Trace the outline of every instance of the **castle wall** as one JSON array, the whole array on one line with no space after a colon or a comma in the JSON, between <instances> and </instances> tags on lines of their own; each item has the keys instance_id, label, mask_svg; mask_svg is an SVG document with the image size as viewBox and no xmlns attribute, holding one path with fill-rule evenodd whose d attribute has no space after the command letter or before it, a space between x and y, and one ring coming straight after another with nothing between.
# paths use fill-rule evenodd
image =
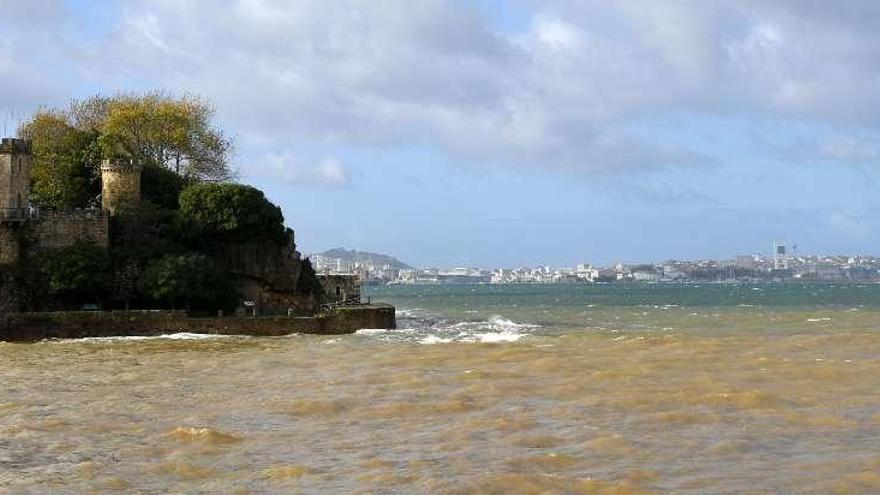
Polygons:
<instances>
[{"instance_id":1,"label":"castle wall","mask_svg":"<svg viewBox=\"0 0 880 495\"><path fill-rule=\"evenodd\" d=\"M18 261L20 248L19 239L19 229L15 224L7 223L0 223L0 265L14 264Z\"/></svg>"},{"instance_id":2,"label":"castle wall","mask_svg":"<svg viewBox=\"0 0 880 495\"><path fill-rule=\"evenodd\" d=\"M57 249L71 246L80 241L87 242L96 246L105 248L109 247L109 216L104 212L97 210L79 210L72 212L48 212L41 214L40 218L30 224L36 246L42 249Z\"/></svg>"}]
</instances>

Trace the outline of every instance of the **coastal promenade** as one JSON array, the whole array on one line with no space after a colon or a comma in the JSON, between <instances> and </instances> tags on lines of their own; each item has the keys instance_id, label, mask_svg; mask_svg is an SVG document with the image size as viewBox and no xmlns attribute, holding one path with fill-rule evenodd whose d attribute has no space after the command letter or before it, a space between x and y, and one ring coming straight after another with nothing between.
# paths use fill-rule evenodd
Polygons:
<instances>
[{"instance_id":1,"label":"coastal promenade","mask_svg":"<svg viewBox=\"0 0 880 495\"><path fill-rule=\"evenodd\" d=\"M184 332L207 334L262 336L278 336L292 334L315 334L328 335L351 334L360 329L392 329L396 327L395 308L389 305L372 304L352 306L339 306L323 314L307 317L285 316L264 316L252 317L234 316L212 317L189 317L185 311L113 311L109 312L89 311L31 313L10 313L0 315L0 341L19 342L30 342L48 339L62 339L92 337L135 336L151 336Z\"/></svg>"}]
</instances>

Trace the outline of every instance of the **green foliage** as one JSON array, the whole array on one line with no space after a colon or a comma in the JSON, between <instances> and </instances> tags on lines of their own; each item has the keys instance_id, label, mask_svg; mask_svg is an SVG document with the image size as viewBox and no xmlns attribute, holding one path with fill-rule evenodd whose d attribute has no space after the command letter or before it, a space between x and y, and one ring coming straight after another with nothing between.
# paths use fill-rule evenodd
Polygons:
<instances>
[{"instance_id":1,"label":"green foliage","mask_svg":"<svg viewBox=\"0 0 880 495\"><path fill-rule=\"evenodd\" d=\"M203 180L216 181L229 179L234 175L228 166L233 143L220 130L213 126L214 110L207 102L193 97L174 97L161 93L148 93L143 95L125 94L109 97L96 96L86 100L74 101L65 109L44 110L37 113L18 130L20 136L31 140L34 157L31 201L35 206L57 209L66 209L89 206L100 193L99 165L102 158L131 157L146 167L142 179L144 197L166 208L176 208L178 194L190 182Z\"/></svg>"},{"instance_id":2,"label":"green foliage","mask_svg":"<svg viewBox=\"0 0 880 495\"><path fill-rule=\"evenodd\" d=\"M232 143L222 132L211 124L214 114L213 107L201 99L193 97L175 97L158 92L141 95L119 95L112 98L94 99L88 104L80 106L84 121L92 122L96 121L101 133L99 141L105 156L128 156L145 165L150 164L167 168L184 177L200 180L229 180L233 175L228 165L228 159L232 149Z\"/></svg>"},{"instance_id":3,"label":"green foliage","mask_svg":"<svg viewBox=\"0 0 880 495\"><path fill-rule=\"evenodd\" d=\"M167 253L181 251L182 246L175 212L158 206L148 201L142 201L137 207L126 209L111 218L110 233L114 266L122 266L133 260L140 265L146 265L150 260Z\"/></svg>"},{"instance_id":4,"label":"green foliage","mask_svg":"<svg viewBox=\"0 0 880 495\"><path fill-rule=\"evenodd\" d=\"M178 255L172 254L164 256L153 263L146 271L143 279L144 289L147 295L156 300L170 303L172 308L177 301L184 301L188 309L193 301L216 306L217 304L224 305L230 298L235 296L229 283L216 268L212 260L203 254L190 252Z\"/></svg>"},{"instance_id":5,"label":"green foliage","mask_svg":"<svg viewBox=\"0 0 880 495\"><path fill-rule=\"evenodd\" d=\"M297 288L300 292L314 294L319 300L323 298L324 294L323 288L319 280L316 272L309 258L305 258L302 263L302 269L297 284Z\"/></svg>"},{"instance_id":6,"label":"green foliage","mask_svg":"<svg viewBox=\"0 0 880 495\"><path fill-rule=\"evenodd\" d=\"M68 209L86 206L96 198L100 190L98 166L100 159L100 151L97 144L97 132L80 130L72 126L67 115L59 112L39 112L20 129L20 134L31 141L34 160L32 171L31 203L39 207L55 209Z\"/></svg>"},{"instance_id":7,"label":"green foliage","mask_svg":"<svg viewBox=\"0 0 880 495\"><path fill-rule=\"evenodd\" d=\"M97 248L90 244L81 242L70 247L58 250L45 252L41 257L41 265L50 292L57 295L99 297L106 291L110 272L110 257L105 249Z\"/></svg>"},{"instance_id":8,"label":"green foliage","mask_svg":"<svg viewBox=\"0 0 880 495\"><path fill-rule=\"evenodd\" d=\"M253 242L283 245L292 249L271 249L266 252L294 252L292 231L285 228L282 212L257 189L239 184L210 182L227 180L233 175L228 164L233 144L212 124L214 109L199 98L170 96L161 92L138 95L128 94L74 101L65 109L40 111L19 128L20 136L31 140L34 157L30 203L40 207L60 210L93 206L101 192L100 165L102 158L130 157L144 166L141 178L142 201L135 207L118 210L110 220L110 252L84 243L54 251L25 248L27 255L13 274L0 274L21 289L16 294L0 291L0 306L36 309L51 307L78 307L83 301L101 301L105 296L128 305L153 307L156 302L173 305L180 302L208 309L231 308L239 298L222 269L229 262L221 257L227 243ZM307 260L297 283L298 291L319 294L321 289L312 266Z\"/></svg>"},{"instance_id":9,"label":"green foliage","mask_svg":"<svg viewBox=\"0 0 880 495\"><path fill-rule=\"evenodd\" d=\"M179 203L179 196L183 189L195 182L191 179L186 178L169 169L151 164L147 164L143 169L141 177L142 200L151 202L160 207L171 210L177 210Z\"/></svg>"},{"instance_id":10,"label":"green foliage","mask_svg":"<svg viewBox=\"0 0 880 495\"><path fill-rule=\"evenodd\" d=\"M115 264L111 277L110 285L112 298L117 301L124 301L126 310L130 309L131 300L139 296L138 284L142 274L140 267L136 260L128 259L121 263Z\"/></svg>"},{"instance_id":11,"label":"green foliage","mask_svg":"<svg viewBox=\"0 0 880 495\"><path fill-rule=\"evenodd\" d=\"M284 243L289 241L281 209L267 200L261 191L249 186L229 183L217 184L204 183L194 185L184 190L180 196L180 216L182 225L193 233L194 237L201 240L210 239L222 241L231 241L258 240Z\"/></svg>"}]
</instances>

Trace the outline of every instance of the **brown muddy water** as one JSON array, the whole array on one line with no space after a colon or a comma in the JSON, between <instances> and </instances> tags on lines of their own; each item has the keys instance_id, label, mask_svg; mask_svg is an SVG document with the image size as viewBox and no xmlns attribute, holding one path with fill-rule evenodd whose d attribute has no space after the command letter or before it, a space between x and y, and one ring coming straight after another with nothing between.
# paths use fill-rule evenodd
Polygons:
<instances>
[{"instance_id":1,"label":"brown muddy water","mask_svg":"<svg viewBox=\"0 0 880 495\"><path fill-rule=\"evenodd\" d=\"M703 311L674 307L654 316L660 328L640 332L566 324L558 326L516 325L501 318L443 323L446 331L402 318L402 330L339 337L103 339L0 345L0 493L685 493L880 493L880 310L773 311L744 308ZM644 309L598 308L593 316L612 321L616 316L635 321Z\"/></svg>"}]
</instances>

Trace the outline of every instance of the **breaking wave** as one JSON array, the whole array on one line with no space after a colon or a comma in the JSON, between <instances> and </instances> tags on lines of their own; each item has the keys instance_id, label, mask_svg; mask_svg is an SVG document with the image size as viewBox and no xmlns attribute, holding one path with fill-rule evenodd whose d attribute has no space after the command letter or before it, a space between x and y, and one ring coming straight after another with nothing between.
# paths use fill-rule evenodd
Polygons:
<instances>
[{"instance_id":1,"label":"breaking wave","mask_svg":"<svg viewBox=\"0 0 880 495\"><path fill-rule=\"evenodd\" d=\"M500 315L494 315L485 320L473 320L461 321L435 317L426 310L398 310L398 329L394 330L363 329L358 331L358 335L390 341L410 341L428 345L450 343L506 343L519 341L541 327L538 325L515 322Z\"/></svg>"},{"instance_id":2,"label":"breaking wave","mask_svg":"<svg viewBox=\"0 0 880 495\"><path fill-rule=\"evenodd\" d=\"M88 337L73 339L60 339L46 341L50 343L61 343L108 342L138 341L159 340L211 340L235 337L242 337L238 336L215 334L203 334L184 332L178 333L150 336L120 336L98 337Z\"/></svg>"}]
</instances>

